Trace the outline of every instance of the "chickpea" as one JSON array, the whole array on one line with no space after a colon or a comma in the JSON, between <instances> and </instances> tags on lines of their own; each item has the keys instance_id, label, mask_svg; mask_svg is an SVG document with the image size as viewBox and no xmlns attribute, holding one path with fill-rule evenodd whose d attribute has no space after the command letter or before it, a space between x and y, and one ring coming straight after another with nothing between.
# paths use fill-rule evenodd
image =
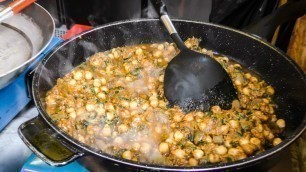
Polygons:
<instances>
[{"instance_id":1,"label":"chickpea","mask_svg":"<svg viewBox=\"0 0 306 172\"><path fill-rule=\"evenodd\" d=\"M239 127L239 122L235 120L230 120L229 123L231 128L236 129Z\"/></svg>"},{"instance_id":2,"label":"chickpea","mask_svg":"<svg viewBox=\"0 0 306 172\"><path fill-rule=\"evenodd\" d=\"M241 146L244 152L248 155L252 155L256 149L256 146L250 143L248 144L244 144Z\"/></svg>"},{"instance_id":3,"label":"chickpea","mask_svg":"<svg viewBox=\"0 0 306 172\"><path fill-rule=\"evenodd\" d=\"M176 114L173 116L173 120L176 122L181 122L182 120L182 116L180 114Z\"/></svg>"},{"instance_id":4,"label":"chickpea","mask_svg":"<svg viewBox=\"0 0 306 172\"><path fill-rule=\"evenodd\" d=\"M80 135L77 135L77 138L80 142L85 143L85 139L82 135L78 134Z\"/></svg>"},{"instance_id":5,"label":"chickpea","mask_svg":"<svg viewBox=\"0 0 306 172\"><path fill-rule=\"evenodd\" d=\"M80 108L76 110L76 114L79 116L81 116L86 113L86 109L84 108Z\"/></svg>"},{"instance_id":6,"label":"chickpea","mask_svg":"<svg viewBox=\"0 0 306 172\"><path fill-rule=\"evenodd\" d=\"M107 137L111 136L112 132L112 130L110 126L109 125L105 125L103 129L102 130L102 136Z\"/></svg>"},{"instance_id":7,"label":"chickpea","mask_svg":"<svg viewBox=\"0 0 306 172\"><path fill-rule=\"evenodd\" d=\"M115 109L112 103L109 103L105 104L105 109L106 109L110 111L114 111Z\"/></svg>"},{"instance_id":8,"label":"chickpea","mask_svg":"<svg viewBox=\"0 0 306 172\"><path fill-rule=\"evenodd\" d=\"M193 151L192 154L195 159L199 159L203 157L204 153L201 149L197 149Z\"/></svg>"},{"instance_id":9,"label":"chickpea","mask_svg":"<svg viewBox=\"0 0 306 172\"><path fill-rule=\"evenodd\" d=\"M137 48L135 52L137 55L142 55L143 54L143 50L141 48Z\"/></svg>"},{"instance_id":10,"label":"chickpea","mask_svg":"<svg viewBox=\"0 0 306 172\"><path fill-rule=\"evenodd\" d=\"M215 149L215 152L220 155L223 155L227 153L227 148L225 146L221 145L219 147L218 145Z\"/></svg>"},{"instance_id":11,"label":"chickpea","mask_svg":"<svg viewBox=\"0 0 306 172\"><path fill-rule=\"evenodd\" d=\"M139 151L141 146L138 142L136 142L132 145L132 149L136 151Z\"/></svg>"},{"instance_id":12,"label":"chickpea","mask_svg":"<svg viewBox=\"0 0 306 172\"><path fill-rule=\"evenodd\" d=\"M179 141L184 138L184 134L183 133L179 131L175 131L174 134L174 139L177 141Z\"/></svg>"},{"instance_id":13,"label":"chickpea","mask_svg":"<svg viewBox=\"0 0 306 172\"><path fill-rule=\"evenodd\" d=\"M107 92L110 90L105 86L102 86L101 89L102 91Z\"/></svg>"},{"instance_id":14,"label":"chickpea","mask_svg":"<svg viewBox=\"0 0 306 172\"><path fill-rule=\"evenodd\" d=\"M74 108L70 107L71 108L67 108L66 111L68 113L74 112L76 110Z\"/></svg>"},{"instance_id":15,"label":"chickpea","mask_svg":"<svg viewBox=\"0 0 306 172\"><path fill-rule=\"evenodd\" d=\"M149 106L149 104L148 103L144 103L141 108L144 110L146 110Z\"/></svg>"},{"instance_id":16,"label":"chickpea","mask_svg":"<svg viewBox=\"0 0 306 172\"><path fill-rule=\"evenodd\" d=\"M209 154L208 158L211 163L215 163L220 162L220 158L219 155L213 154Z\"/></svg>"},{"instance_id":17,"label":"chickpea","mask_svg":"<svg viewBox=\"0 0 306 172\"><path fill-rule=\"evenodd\" d=\"M88 125L86 129L88 134L93 135L94 133L94 128L93 130L94 126L92 125Z\"/></svg>"},{"instance_id":18,"label":"chickpea","mask_svg":"<svg viewBox=\"0 0 306 172\"><path fill-rule=\"evenodd\" d=\"M98 79L94 79L93 85L96 87L100 87L101 85L101 81Z\"/></svg>"},{"instance_id":19,"label":"chickpea","mask_svg":"<svg viewBox=\"0 0 306 172\"><path fill-rule=\"evenodd\" d=\"M106 83L106 79L104 78L100 78L101 84L105 85Z\"/></svg>"},{"instance_id":20,"label":"chickpea","mask_svg":"<svg viewBox=\"0 0 306 172\"><path fill-rule=\"evenodd\" d=\"M91 72L87 71L85 71L85 79L90 80L93 78L93 74Z\"/></svg>"},{"instance_id":21,"label":"chickpea","mask_svg":"<svg viewBox=\"0 0 306 172\"><path fill-rule=\"evenodd\" d=\"M271 131L264 130L263 135L264 133L264 135L268 140L272 140L274 137L273 133L269 132Z\"/></svg>"},{"instance_id":22,"label":"chickpea","mask_svg":"<svg viewBox=\"0 0 306 172\"><path fill-rule=\"evenodd\" d=\"M190 166L197 166L198 164L198 160L194 159L195 158L190 158L189 161L188 161Z\"/></svg>"},{"instance_id":23,"label":"chickpea","mask_svg":"<svg viewBox=\"0 0 306 172\"><path fill-rule=\"evenodd\" d=\"M222 125L220 128L220 132L224 135L226 135L229 131L229 125Z\"/></svg>"},{"instance_id":24,"label":"chickpea","mask_svg":"<svg viewBox=\"0 0 306 172\"><path fill-rule=\"evenodd\" d=\"M276 125L280 128L285 128L285 121L283 119L279 119L276 121Z\"/></svg>"},{"instance_id":25,"label":"chickpea","mask_svg":"<svg viewBox=\"0 0 306 172\"><path fill-rule=\"evenodd\" d=\"M112 120L114 119L115 115L113 112L107 112L106 115L106 119L111 121Z\"/></svg>"},{"instance_id":26,"label":"chickpea","mask_svg":"<svg viewBox=\"0 0 306 172\"><path fill-rule=\"evenodd\" d=\"M249 73L246 73L245 76L248 80L249 79L253 76Z\"/></svg>"},{"instance_id":27,"label":"chickpea","mask_svg":"<svg viewBox=\"0 0 306 172\"><path fill-rule=\"evenodd\" d=\"M113 141L114 144L117 145L121 145L125 142L124 141L121 137L116 137ZM114 133L115 133L115 132L114 131Z\"/></svg>"},{"instance_id":28,"label":"chickpea","mask_svg":"<svg viewBox=\"0 0 306 172\"><path fill-rule=\"evenodd\" d=\"M164 45L163 44L159 44L157 47L158 50L163 50L164 49Z\"/></svg>"},{"instance_id":29,"label":"chickpea","mask_svg":"<svg viewBox=\"0 0 306 172\"><path fill-rule=\"evenodd\" d=\"M94 104L88 103L87 103L85 107L88 112L91 112L95 110L96 106Z\"/></svg>"},{"instance_id":30,"label":"chickpea","mask_svg":"<svg viewBox=\"0 0 306 172\"><path fill-rule=\"evenodd\" d=\"M151 145L147 143L142 143L140 148L140 152L145 154L149 153L151 149Z\"/></svg>"},{"instance_id":31,"label":"chickpea","mask_svg":"<svg viewBox=\"0 0 306 172\"><path fill-rule=\"evenodd\" d=\"M210 143L214 140L210 137L212 136L209 136L209 135L205 137L205 141L209 143Z\"/></svg>"},{"instance_id":32,"label":"chickpea","mask_svg":"<svg viewBox=\"0 0 306 172\"><path fill-rule=\"evenodd\" d=\"M130 76L126 76L128 77L125 77L125 79L127 82L131 82L133 80Z\"/></svg>"},{"instance_id":33,"label":"chickpea","mask_svg":"<svg viewBox=\"0 0 306 172\"><path fill-rule=\"evenodd\" d=\"M240 64L234 64L234 68L239 69L241 69L242 68Z\"/></svg>"},{"instance_id":34,"label":"chickpea","mask_svg":"<svg viewBox=\"0 0 306 172\"><path fill-rule=\"evenodd\" d=\"M94 87L94 92L97 93L99 92L99 88L98 87Z\"/></svg>"},{"instance_id":35,"label":"chickpea","mask_svg":"<svg viewBox=\"0 0 306 172\"><path fill-rule=\"evenodd\" d=\"M166 108L166 102L162 100L159 100L158 102L158 106L161 108Z\"/></svg>"},{"instance_id":36,"label":"chickpea","mask_svg":"<svg viewBox=\"0 0 306 172\"><path fill-rule=\"evenodd\" d=\"M84 74L80 71L76 71L78 72L75 72L73 77L74 79L79 81L80 80L82 79L83 75Z\"/></svg>"},{"instance_id":37,"label":"chickpea","mask_svg":"<svg viewBox=\"0 0 306 172\"><path fill-rule=\"evenodd\" d=\"M129 105L131 109L136 109L138 105L139 104L135 101L132 101L132 103L131 101Z\"/></svg>"},{"instance_id":38,"label":"chickpea","mask_svg":"<svg viewBox=\"0 0 306 172\"><path fill-rule=\"evenodd\" d=\"M204 113L199 111L200 112L197 112L194 114L200 118L202 118L205 114Z\"/></svg>"},{"instance_id":39,"label":"chickpea","mask_svg":"<svg viewBox=\"0 0 306 172\"><path fill-rule=\"evenodd\" d=\"M193 113L188 113L190 114L185 115L183 118L184 121L190 122L194 120Z\"/></svg>"},{"instance_id":40,"label":"chickpea","mask_svg":"<svg viewBox=\"0 0 306 172\"><path fill-rule=\"evenodd\" d=\"M255 116L264 121L268 120L268 117L267 116L262 113L264 112L259 111L255 111L254 114Z\"/></svg>"},{"instance_id":41,"label":"chickpea","mask_svg":"<svg viewBox=\"0 0 306 172\"><path fill-rule=\"evenodd\" d=\"M186 42L185 44L187 48L191 48L192 44L190 42Z\"/></svg>"},{"instance_id":42,"label":"chickpea","mask_svg":"<svg viewBox=\"0 0 306 172\"><path fill-rule=\"evenodd\" d=\"M100 66L101 64L101 60L100 60L96 58L93 58L90 60L90 64L94 66Z\"/></svg>"},{"instance_id":43,"label":"chickpea","mask_svg":"<svg viewBox=\"0 0 306 172\"><path fill-rule=\"evenodd\" d=\"M161 132L162 134L162 129L160 125L159 125L155 127L154 130L155 132L160 134Z\"/></svg>"},{"instance_id":44,"label":"chickpea","mask_svg":"<svg viewBox=\"0 0 306 172\"><path fill-rule=\"evenodd\" d=\"M164 75L160 75L158 79L159 81L159 82L163 83L164 81Z\"/></svg>"},{"instance_id":45,"label":"chickpea","mask_svg":"<svg viewBox=\"0 0 306 172\"><path fill-rule=\"evenodd\" d=\"M220 106L212 106L211 109L212 112L216 114L219 113L221 113L221 109Z\"/></svg>"},{"instance_id":46,"label":"chickpea","mask_svg":"<svg viewBox=\"0 0 306 172\"><path fill-rule=\"evenodd\" d=\"M123 118L129 118L131 115L129 111L127 110L123 110L125 111L120 112L120 116Z\"/></svg>"},{"instance_id":47,"label":"chickpea","mask_svg":"<svg viewBox=\"0 0 306 172\"><path fill-rule=\"evenodd\" d=\"M113 54L115 58L118 58L119 57L119 53L116 51L114 51Z\"/></svg>"},{"instance_id":48,"label":"chickpea","mask_svg":"<svg viewBox=\"0 0 306 172\"><path fill-rule=\"evenodd\" d=\"M159 151L162 153L168 153L169 151L169 147L168 143L164 142L160 143L159 147Z\"/></svg>"},{"instance_id":49,"label":"chickpea","mask_svg":"<svg viewBox=\"0 0 306 172\"><path fill-rule=\"evenodd\" d=\"M241 138L239 141L240 146L241 145L248 144L250 143L249 139L245 138Z\"/></svg>"},{"instance_id":50,"label":"chickpea","mask_svg":"<svg viewBox=\"0 0 306 172\"><path fill-rule=\"evenodd\" d=\"M234 82L234 84L238 86L242 85L242 82L238 79L237 78Z\"/></svg>"},{"instance_id":51,"label":"chickpea","mask_svg":"<svg viewBox=\"0 0 306 172\"><path fill-rule=\"evenodd\" d=\"M260 139L256 138L257 137L252 137L250 140L251 143L259 147L261 146L261 142Z\"/></svg>"},{"instance_id":52,"label":"chickpea","mask_svg":"<svg viewBox=\"0 0 306 172\"><path fill-rule=\"evenodd\" d=\"M275 138L273 141L273 146L276 146L282 142L282 139L278 138Z\"/></svg>"},{"instance_id":53,"label":"chickpea","mask_svg":"<svg viewBox=\"0 0 306 172\"><path fill-rule=\"evenodd\" d=\"M242 93L248 96L250 95L250 89L246 87L244 89L243 87Z\"/></svg>"},{"instance_id":54,"label":"chickpea","mask_svg":"<svg viewBox=\"0 0 306 172\"><path fill-rule=\"evenodd\" d=\"M153 107L157 107L158 105L158 100L157 99L153 99L150 101L150 105Z\"/></svg>"},{"instance_id":55,"label":"chickpea","mask_svg":"<svg viewBox=\"0 0 306 172\"><path fill-rule=\"evenodd\" d=\"M101 92L97 94L97 97L103 100L107 99L106 98L106 94L102 92Z\"/></svg>"},{"instance_id":56,"label":"chickpea","mask_svg":"<svg viewBox=\"0 0 306 172\"><path fill-rule=\"evenodd\" d=\"M128 126L126 124L122 124L118 126L118 131L121 133L127 132L128 130Z\"/></svg>"},{"instance_id":57,"label":"chickpea","mask_svg":"<svg viewBox=\"0 0 306 172\"><path fill-rule=\"evenodd\" d=\"M171 51L175 51L175 47L171 45L168 47L168 51L173 52Z\"/></svg>"},{"instance_id":58,"label":"chickpea","mask_svg":"<svg viewBox=\"0 0 306 172\"><path fill-rule=\"evenodd\" d=\"M180 159L183 159L185 157L185 153L186 154L184 150L180 149L177 149L171 152L175 157L176 157Z\"/></svg>"},{"instance_id":59,"label":"chickpea","mask_svg":"<svg viewBox=\"0 0 306 172\"><path fill-rule=\"evenodd\" d=\"M241 149L237 148L231 148L228 150L228 154L232 156L236 159L238 160L246 158L246 155Z\"/></svg>"},{"instance_id":60,"label":"chickpea","mask_svg":"<svg viewBox=\"0 0 306 172\"><path fill-rule=\"evenodd\" d=\"M250 79L251 82L256 83L258 82L258 79L256 77L252 76Z\"/></svg>"},{"instance_id":61,"label":"chickpea","mask_svg":"<svg viewBox=\"0 0 306 172\"><path fill-rule=\"evenodd\" d=\"M131 160L133 156L131 151L128 150L124 152L123 151L122 158L126 159Z\"/></svg>"},{"instance_id":62,"label":"chickpea","mask_svg":"<svg viewBox=\"0 0 306 172\"><path fill-rule=\"evenodd\" d=\"M69 116L74 119L76 118L76 112L72 111L74 112L69 113Z\"/></svg>"},{"instance_id":63,"label":"chickpea","mask_svg":"<svg viewBox=\"0 0 306 172\"><path fill-rule=\"evenodd\" d=\"M108 53L108 57L112 59L114 58L114 56L111 52L109 55Z\"/></svg>"},{"instance_id":64,"label":"chickpea","mask_svg":"<svg viewBox=\"0 0 306 172\"><path fill-rule=\"evenodd\" d=\"M277 120L277 119L276 115L272 115L271 120L271 122L276 122Z\"/></svg>"},{"instance_id":65,"label":"chickpea","mask_svg":"<svg viewBox=\"0 0 306 172\"><path fill-rule=\"evenodd\" d=\"M69 82L70 85L76 85L76 80L75 79L71 79Z\"/></svg>"},{"instance_id":66,"label":"chickpea","mask_svg":"<svg viewBox=\"0 0 306 172\"><path fill-rule=\"evenodd\" d=\"M105 114L105 109L103 107L102 105L102 107L98 107L96 110L97 114L100 115Z\"/></svg>"},{"instance_id":67,"label":"chickpea","mask_svg":"<svg viewBox=\"0 0 306 172\"><path fill-rule=\"evenodd\" d=\"M274 91L273 87L269 86L266 88L266 92L270 95L274 95L275 91Z\"/></svg>"},{"instance_id":68,"label":"chickpea","mask_svg":"<svg viewBox=\"0 0 306 172\"><path fill-rule=\"evenodd\" d=\"M262 132L263 130L263 126L260 124L259 123L256 127L256 129L258 132Z\"/></svg>"},{"instance_id":69,"label":"chickpea","mask_svg":"<svg viewBox=\"0 0 306 172\"><path fill-rule=\"evenodd\" d=\"M222 144L223 142L223 137L221 136L213 136L213 142L218 144Z\"/></svg>"},{"instance_id":70,"label":"chickpea","mask_svg":"<svg viewBox=\"0 0 306 172\"><path fill-rule=\"evenodd\" d=\"M153 55L154 57L158 58L162 56L162 52L159 50L155 51L154 50Z\"/></svg>"},{"instance_id":71,"label":"chickpea","mask_svg":"<svg viewBox=\"0 0 306 172\"><path fill-rule=\"evenodd\" d=\"M226 140L225 139L224 144L227 148L231 148L232 147L231 140Z\"/></svg>"},{"instance_id":72,"label":"chickpea","mask_svg":"<svg viewBox=\"0 0 306 172\"><path fill-rule=\"evenodd\" d=\"M202 122L198 124L199 129L202 131L204 131L206 129L207 125L205 122Z\"/></svg>"}]
</instances>

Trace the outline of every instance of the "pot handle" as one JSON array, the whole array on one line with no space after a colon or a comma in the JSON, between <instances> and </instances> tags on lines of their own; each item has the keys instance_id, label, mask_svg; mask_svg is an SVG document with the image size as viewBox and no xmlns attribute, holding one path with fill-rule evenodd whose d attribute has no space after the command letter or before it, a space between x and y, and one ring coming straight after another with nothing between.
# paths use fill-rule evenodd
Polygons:
<instances>
[{"instance_id":1,"label":"pot handle","mask_svg":"<svg viewBox=\"0 0 306 172\"><path fill-rule=\"evenodd\" d=\"M296 19L306 14L306 0L301 0L299 1L290 1L280 7L275 11L274 12L255 23L248 26L242 29L244 31L260 37L269 41L271 40L277 27L285 22L289 21L290 20Z\"/></svg>"},{"instance_id":2,"label":"pot handle","mask_svg":"<svg viewBox=\"0 0 306 172\"><path fill-rule=\"evenodd\" d=\"M27 146L41 159L48 164L52 166L60 166L65 165L80 157L84 155L84 153L80 151L66 142L64 140L57 132L50 128L46 122L39 116L38 116L22 124L18 129L18 133L20 137Z\"/></svg>"}]
</instances>

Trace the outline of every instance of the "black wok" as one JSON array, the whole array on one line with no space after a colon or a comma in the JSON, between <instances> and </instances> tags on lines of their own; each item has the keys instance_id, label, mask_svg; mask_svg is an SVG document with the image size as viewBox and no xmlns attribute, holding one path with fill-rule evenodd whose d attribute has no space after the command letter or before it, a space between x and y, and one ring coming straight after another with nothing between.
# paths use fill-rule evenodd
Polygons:
<instances>
[{"instance_id":1,"label":"black wok","mask_svg":"<svg viewBox=\"0 0 306 172\"><path fill-rule=\"evenodd\" d=\"M228 170L243 170L247 169L258 170L266 170L274 165L282 154L282 150L286 148L296 139L300 136L305 129L306 119L305 115L306 109L306 79L304 74L300 68L283 52L259 38L233 29L217 25L206 23L182 20L173 20L175 26L183 39L194 36L202 39L200 46L212 50L217 53L226 55L231 59L238 62L247 68L253 71L275 88L275 101L278 105L276 112L279 118L285 119L286 123L286 127L282 136L283 142L275 147L269 149L264 152L239 161L219 164L208 164L204 166L179 168L180 167L161 166L135 162L112 156L103 152L98 152L85 145L69 136L56 126L49 117L45 109L45 102L44 100L46 92L56 84L56 80L69 72L75 67L86 60L86 58L98 52L108 50L114 47L129 45L167 41L171 42L171 39L158 19L144 19L119 22L99 27L77 36L65 42L48 55L38 67L34 74L32 87L33 97L40 114L39 116L27 122L20 126L19 131L20 136L34 153L46 162L52 165L64 165L77 158L83 164L90 169L95 171L110 170L122 170L126 171L139 169L152 170L179 171L191 171Z\"/></svg>"}]
</instances>

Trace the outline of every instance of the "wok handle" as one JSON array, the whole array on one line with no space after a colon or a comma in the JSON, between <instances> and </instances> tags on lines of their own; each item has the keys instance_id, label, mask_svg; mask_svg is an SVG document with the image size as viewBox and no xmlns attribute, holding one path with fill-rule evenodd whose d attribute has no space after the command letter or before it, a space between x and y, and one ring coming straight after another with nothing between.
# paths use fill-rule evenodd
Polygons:
<instances>
[{"instance_id":1,"label":"wok handle","mask_svg":"<svg viewBox=\"0 0 306 172\"><path fill-rule=\"evenodd\" d=\"M80 157L84 155L84 153L80 151L66 142L57 132L50 128L46 122L39 116L38 116L22 124L18 129L18 133L20 137L27 146L41 159L48 164L52 166L60 166L65 165Z\"/></svg>"},{"instance_id":2,"label":"wok handle","mask_svg":"<svg viewBox=\"0 0 306 172\"><path fill-rule=\"evenodd\" d=\"M242 29L244 31L258 36L269 41L271 41L275 31L277 27L285 22L295 19L296 19L306 14L306 0L301 0L299 1L290 1L280 7L275 11L274 12L255 23L248 26Z\"/></svg>"},{"instance_id":3,"label":"wok handle","mask_svg":"<svg viewBox=\"0 0 306 172\"><path fill-rule=\"evenodd\" d=\"M174 26L168 15L167 8L163 1L161 0L151 0L152 3L160 18L162 22L166 28L174 42L175 42L177 46L180 50L187 49L183 41L178 34L177 31Z\"/></svg>"}]
</instances>

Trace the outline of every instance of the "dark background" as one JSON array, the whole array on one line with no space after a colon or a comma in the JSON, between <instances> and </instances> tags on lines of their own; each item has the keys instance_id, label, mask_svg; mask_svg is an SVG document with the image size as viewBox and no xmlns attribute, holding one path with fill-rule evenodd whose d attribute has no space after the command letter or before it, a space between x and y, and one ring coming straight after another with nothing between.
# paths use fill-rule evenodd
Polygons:
<instances>
[{"instance_id":1,"label":"dark background","mask_svg":"<svg viewBox=\"0 0 306 172\"><path fill-rule=\"evenodd\" d=\"M85 25L96 26L115 21L139 18L157 18L156 13L151 4L150 0L67 0L38 0L37 2L46 8L52 15L55 19L57 27L65 25L68 29L76 23ZM171 18L187 19L214 23L229 26L237 29L241 29L250 24L259 20L274 11L278 6L280 0L164 0L168 8L169 14ZM286 51L295 22L296 21L291 21L284 24L280 27L279 34L274 44L281 49Z\"/></svg>"}]
</instances>

